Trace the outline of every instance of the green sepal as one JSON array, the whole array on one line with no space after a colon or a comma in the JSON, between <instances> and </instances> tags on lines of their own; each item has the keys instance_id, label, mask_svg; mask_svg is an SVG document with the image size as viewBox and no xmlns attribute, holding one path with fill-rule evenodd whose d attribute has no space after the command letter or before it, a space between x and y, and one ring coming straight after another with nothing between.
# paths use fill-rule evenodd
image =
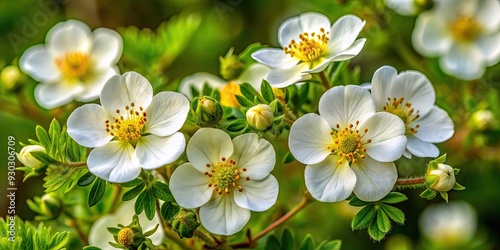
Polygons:
<instances>
[{"instance_id":1,"label":"green sepal","mask_svg":"<svg viewBox=\"0 0 500 250\"><path fill-rule=\"evenodd\" d=\"M436 195L436 191L433 190L429 188L427 188L427 189L423 191L420 195L421 198L426 198L424 199L432 200Z\"/></svg>"},{"instance_id":2,"label":"green sepal","mask_svg":"<svg viewBox=\"0 0 500 250\"><path fill-rule=\"evenodd\" d=\"M230 132L239 132L243 130L247 127L247 123L246 119L237 119L233 121L226 126L226 130Z\"/></svg>"},{"instance_id":3,"label":"green sepal","mask_svg":"<svg viewBox=\"0 0 500 250\"><path fill-rule=\"evenodd\" d=\"M439 157L434 160L433 161L437 163L441 164L445 163L446 159L446 154L443 154L443 155Z\"/></svg>"},{"instance_id":4,"label":"green sepal","mask_svg":"<svg viewBox=\"0 0 500 250\"><path fill-rule=\"evenodd\" d=\"M440 192L441 197L448 203L448 193L446 192Z\"/></svg>"},{"instance_id":5,"label":"green sepal","mask_svg":"<svg viewBox=\"0 0 500 250\"><path fill-rule=\"evenodd\" d=\"M465 188L465 187L461 185L456 182L455 183L455 184L453 188L451 189L459 191L461 190L464 190Z\"/></svg>"},{"instance_id":6,"label":"green sepal","mask_svg":"<svg viewBox=\"0 0 500 250\"><path fill-rule=\"evenodd\" d=\"M292 155L290 151L288 151L288 153L287 151L283 157L282 162L283 164L287 164L293 162L295 159L293 155Z\"/></svg>"}]
</instances>

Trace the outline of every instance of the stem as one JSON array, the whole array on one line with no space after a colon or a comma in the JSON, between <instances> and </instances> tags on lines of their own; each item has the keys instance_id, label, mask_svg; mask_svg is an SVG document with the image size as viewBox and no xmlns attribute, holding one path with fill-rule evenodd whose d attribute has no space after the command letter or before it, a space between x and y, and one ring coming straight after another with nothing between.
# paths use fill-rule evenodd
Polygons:
<instances>
[{"instance_id":1,"label":"stem","mask_svg":"<svg viewBox=\"0 0 500 250\"><path fill-rule=\"evenodd\" d=\"M286 214L274 222L262 231L255 236L251 238L249 236L248 242L237 243L230 246L236 248L246 248L255 246L256 241L263 237L267 234L272 231L277 227L279 226L299 212L303 209L310 203L313 201L310 197L310 193L306 191L303 196L301 201L291 210Z\"/></svg>"},{"instance_id":2,"label":"stem","mask_svg":"<svg viewBox=\"0 0 500 250\"><path fill-rule=\"evenodd\" d=\"M87 165L87 163L85 162L72 162L70 163L60 162L55 163L60 166L73 167L82 167Z\"/></svg>"},{"instance_id":3,"label":"stem","mask_svg":"<svg viewBox=\"0 0 500 250\"><path fill-rule=\"evenodd\" d=\"M197 228L194 233L194 236L203 241L210 249L214 248L221 243L214 237L209 233L200 229L201 228Z\"/></svg>"},{"instance_id":4,"label":"stem","mask_svg":"<svg viewBox=\"0 0 500 250\"><path fill-rule=\"evenodd\" d=\"M192 250L193 248L186 243L186 242L181 239L180 239L178 235L172 231L170 225L166 223L165 222L163 218L160 218L160 222L164 232L164 236L172 241L176 244L182 249L187 250ZM155 204L158 215L160 215L160 206L159 199L156 199Z\"/></svg>"},{"instance_id":5,"label":"stem","mask_svg":"<svg viewBox=\"0 0 500 250\"><path fill-rule=\"evenodd\" d=\"M329 89L330 89L331 85L329 81L324 72L325 71L321 71L320 73L319 71L319 75L321 79L321 81L325 89L325 91Z\"/></svg>"},{"instance_id":6,"label":"stem","mask_svg":"<svg viewBox=\"0 0 500 250\"><path fill-rule=\"evenodd\" d=\"M286 118L291 121L291 123L295 122L297 120L297 116L289 109L284 100L280 100L278 101L282 104L284 111L285 115L285 119Z\"/></svg>"},{"instance_id":7,"label":"stem","mask_svg":"<svg viewBox=\"0 0 500 250\"><path fill-rule=\"evenodd\" d=\"M67 224L74 229L77 233L79 237L85 245L89 245L88 238L86 234L84 233L79 224L79 223L71 213L67 211L66 210L64 214L68 217L68 221Z\"/></svg>"},{"instance_id":8,"label":"stem","mask_svg":"<svg viewBox=\"0 0 500 250\"><path fill-rule=\"evenodd\" d=\"M417 177L413 178L402 178L397 180L396 182L396 186L401 187L407 187L424 185L425 183L425 177Z\"/></svg>"},{"instance_id":9,"label":"stem","mask_svg":"<svg viewBox=\"0 0 500 250\"><path fill-rule=\"evenodd\" d=\"M114 185L117 187L114 189L113 196L113 202L109 213L114 213L120 204L120 195L122 188L122 186L120 185Z\"/></svg>"}]
</instances>

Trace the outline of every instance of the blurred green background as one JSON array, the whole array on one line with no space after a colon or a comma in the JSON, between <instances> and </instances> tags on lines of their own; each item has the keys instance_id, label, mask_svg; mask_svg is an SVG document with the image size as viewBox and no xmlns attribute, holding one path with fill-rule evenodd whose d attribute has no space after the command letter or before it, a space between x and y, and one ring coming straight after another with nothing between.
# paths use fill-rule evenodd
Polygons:
<instances>
[{"instance_id":1,"label":"blurred green background","mask_svg":"<svg viewBox=\"0 0 500 250\"><path fill-rule=\"evenodd\" d=\"M132 0L115 1L107 0L2 0L0 4L0 67L17 64L18 59L28 47L43 43L47 32L54 24L69 19L78 19L88 24L92 29L103 27L114 29L122 33L125 27L133 26L154 31L164 22L179 14L195 13L201 16L201 24L189 41L185 41L185 49L161 71L163 79L169 83L166 89L173 89L183 77L198 72L208 72L219 75L219 56L224 55L232 46L238 54L251 43L258 42L274 47L278 46L276 37L278 27L285 19L309 11L315 11L326 15L333 21L344 14L351 13L359 16L368 22L360 36L368 38L365 47L359 55L352 60L350 67L360 67L362 81L358 83L333 83L338 84L358 84L370 81L375 70L384 65L392 65L400 71L411 69L423 71L431 80L437 92L437 105L448 111L455 124L455 135L447 142L439 145L442 153L447 153L448 164L461 170L456 180L467 189L459 192L450 192L450 200L463 200L472 205L477 212L478 228L475 238L477 249L494 249L500 234L500 218L498 193L500 189L500 69L499 65L488 68L482 79L474 81L462 81L446 75L439 69L437 59L424 58L416 54L412 48L410 39L416 17L403 17L385 7L382 1L341 0L319 1L279 0L275 1L257 0L148 0L144 1ZM405 226L395 226L388 238L379 243L371 241L364 230L351 232L350 220L357 211L343 203L314 203L285 224L300 240L309 232L317 242L328 239L342 239L344 249L415 249L424 246L418 224L419 215L427 205L445 202L439 198L429 201L418 198L421 190L403 190L410 200L398 205L406 214ZM35 127L38 123L46 129L52 117L66 110L37 111L33 96L34 81L26 77L22 91L1 89L0 135L2 146L0 154L0 188L2 196L0 207L0 217L7 214L5 194L7 170L7 139L10 134L16 138L17 148L22 149L18 142L27 142L27 138L35 138ZM277 177L280 184L280 194L277 205L273 207L272 212L286 211L299 201L301 190L305 190L303 175L304 165L295 163L286 165L278 164L273 172ZM43 177L31 178L23 184L21 172L17 172L17 214L24 219L31 220L35 216L26 206L25 200L34 196L43 194ZM429 159L415 159L411 161L402 160L397 163L402 177L422 174ZM264 227L270 213L253 213L249 226L258 231ZM279 141L275 144L279 160L286 151L286 141ZM494 116L488 118L477 114L485 110ZM154 65L140 65L146 69ZM65 124L64 115L59 120ZM283 226L277 229L278 235ZM128 49L125 42L124 50Z\"/></svg>"}]
</instances>

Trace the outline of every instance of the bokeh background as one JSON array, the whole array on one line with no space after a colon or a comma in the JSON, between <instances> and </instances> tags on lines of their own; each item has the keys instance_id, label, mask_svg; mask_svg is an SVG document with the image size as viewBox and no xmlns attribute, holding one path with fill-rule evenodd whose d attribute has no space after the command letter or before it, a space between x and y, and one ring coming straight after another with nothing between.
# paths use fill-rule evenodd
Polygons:
<instances>
[{"instance_id":1,"label":"bokeh background","mask_svg":"<svg viewBox=\"0 0 500 250\"><path fill-rule=\"evenodd\" d=\"M474 222L464 226L474 229L469 243L458 248L492 249L497 248L500 232L499 193L500 185L500 64L489 68L481 80L465 81L444 74L439 68L437 59L420 57L412 48L411 35L416 17L401 16L386 7L382 0L336 0L320 1L278 0L274 1L258 0L124 0L120 1L100 0L5 0L0 2L0 68L11 65L16 65L19 58L28 47L44 42L47 31L56 23L69 19L78 19L88 24L92 29L103 27L114 29L121 33L130 26L154 31L164 22L177 15L193 13L201 17L201 23L190 40L184 42L184 50L160 71L168 89L175 89L181 79L186 76L198 72L207 72L219 75L219 56L223 56L232 46L238 54L251 43L258 42L277 47L277 27L287 18L309 11L321 12L333 21L344 14L351 13L359 16L367 22L360 36L367 38L365 48L349 64L350 69L359 68L362 82L350 83L339 82L333 84L359 84L370 81L375 70L384 65L392 65L399 71L414 69L424 72L433 83L437 94L437 104L449 113L455 124L455 135L447 142L439 145L442 153L447 153L447 164L460 169L457 179L467 190L450 192L450 201L463 201L471 205ZM289 228L297 238L297 243L308 233L317 241L340 239L345 249L427 249L431 244L429 239L425 239L419 226L419 218L425 208L431 205L446 202L438 197L431 201L421 199L419 195L422 190L402 190L410 199L398 205L406 214L405 226L395 225L388 238L379 243L371 241L364 230L352 232L349 222L357 211L346 203L313 203L277 230L277 235L285 227ZM2 86L0 97L0 135L2 147L0 154L0 217L7 214L6 186L7 172L7 139L10 134L16 138L17 148L21 149L19 143L35 137L36 123L47 128L52 118L65 110L46 111L36 105L33 99L33 89L36 84L28 75L22 79L22 88L9 90ZM298 163L278 164L273 172L280 184L280 194L277 205L272 208L274 214L288 210L301 199L300 192L305 189L303 177L304 166ZM23 183L21 171L16 173L17 193L16 213L23 219L32 220L35 214L28 209L25 200L43 194L43 176L32 178ZM401 176L416 176L424 172L428 158L398 161ZM253 213L249 228L262 229L269 220L269 214ZM279 160L286 151L286 141L275 142ZM121 72L125 66L127 58L122 57ZM141 65L144 70L154 65ZM458 218L469 216L459 212ZM65 124L64 115L59 120ZM125 42L124 50L128 49ZM464 237L463 232L457 232Z\"/></svg>"}]
</instances>

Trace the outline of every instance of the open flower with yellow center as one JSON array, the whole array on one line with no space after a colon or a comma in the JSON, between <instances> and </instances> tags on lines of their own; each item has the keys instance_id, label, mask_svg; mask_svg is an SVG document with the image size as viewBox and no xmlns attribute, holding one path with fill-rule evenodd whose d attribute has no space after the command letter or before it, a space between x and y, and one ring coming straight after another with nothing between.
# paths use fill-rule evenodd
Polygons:
<instances>
[{"instance_id":1,"label":"open flower with yellow center","mask_svg":"<svg viewBox=\"0 0 500 250\"><path fill-rule=\"evenodd\" d=\"M48 32L45 45L37 45L30 48L21 56L19 65L22 70L41 83L35 87L35 100L43 107L49 109L63 105L75 100L85 102L95 100L108 79L119 72L116 64L122 52L122 40L118 33L110 29L100 28L92 32L86 24L75 20L71 20L57 24Z\"/></svg>"},{"instance_id":2,"label":"open flower with yellow center","mask_svg":"<svg viewBox=\"0 0 500 250\"><path fill-rule=\"evenodd\" d=\"M290 151L297 160L307 165L305 171L305 179L306 187L314 198L324 202L335 202L344 200L353 192L359 198L366 201L375 201L381 199L391 191L397 179L397 172L394 161L401 157L405 149L407 141L404 135L405 128L403 122L397 116L383 112L375 113L375 105L372 98L367 90L358 86L337 86L325 92L319 101L319 115L312 113L306 114L292 124L289 140Z\"/></svg>"},{"instance_id":3,"label":"open flower with yellow center","mask_svg":"<svg viewBox=\"0 0 500 250\"><path fill-rule=\"evenodd\" d=\"M432 143L439 143L448 140L454 133L454 126L453 122L446 111L434 105L436 97L434 89L430 81L421 73L417 71L409 71L401 72L398 76L396 68L388 66L383 66L376 71L373 76L371 88L377 111L384 111L397 115L404 123L406 128L405 133L408 139L407 150L404 155L409 158L413 155L420 157L437 157L439 154L439 149Z\"/></svg>"},{"instance_id":4,"label":"open flower with yellow center","mask_svg":"<svg viewBox=\"0 0 500 250\"><path fill-rule=\"evenodd\" d=\"M178 167L174 172L170 180L170 188L175 199L180 206L190 209L201 207L199 212L201 222L206 229L213 233L223 235L231 235L241 230L249 220L251 211L263 211L268 209L276 203L278 192L278 183L275 177L270 174L274 167L276 160L275 152L272 146L268 141L258 138L257 134L245 134L235 137L232 141L228 134L221 130L210 128L201 128L193 136L187 144L187 157L189 162Z\"/></svg>"},{"instance_id":5,"label":"open flower with yellow center","mask_svg":"<svg viewBox=\"0 0 500 250\"><path fill-rule=\"evenodd\" d=\"M108 181L121 183L133 180L137 177L142 169L151 170L174 161L183 153L185 146L185 139L182 133L176 132L183 126L189 111L189 102L185 96L179 93L171 92L161 92L153 97L153 88L146 78L135 72L128 72L122 75L116 75L109 79L102 90L100 99L102 105L92 104L87 104L76 109L68 118L68 134L79 144L86 147L95 147L88 156L87 163L90 172L99 177Z\"/></svg>"},{"instance_id":6,"label":"open flower with yellow center","mask_svg":"<svg viewBox=\"0 0 500 250\"><path fill-rule=\"evenodd\" d=\"M475 79L481 77L485 71L485 67L493 65L499 62L500 58L500 14L500 2L495 0L443 0L434 2L435 6L432 10L420 14L416 22L412 37L413 45L418 52L426 56L438 56L441 67L447 74L453 75L466 80Z\"/></svg>"},{"instance_id":7,"label":"open flower with yellow center","mask_svg":"<svg viewBox=\"0 0 500 250\"><path fill-rule=\"evenodd\" d=\"M317 73L323 71L332 61L342 61L350 59L359 54L364 45L366 39L356 39L366 23L359 18L352 15L345 15L339 19L332 25L327 17L318 13L307 13L285 20L280 26L278 32L278 42L282 49L274 48L267 48L261 49L253 53L252 57L257 61L273 68L265 78L274 87L283 88L298 82L312 78L310 73Z\"/></svg>"},{"instance_id":8,"label":"open flower with yellow center","mask_svg":"<svg viewBox=\"0 0 500 250\"><path fill-rule=\"evenodd\" d=\"M185 77L181 82L178 90L190 99L193 98L191 89L193 88L200 92L205 83L209 86L220 91L221 98L221 104L222 106L239 108L240 106L236 99L235 94L241 95L239 84L245 82L250 84L258 91L260 91L260 86L263 80L270 69L266 66L261 64L254 64L245 69L240 76L232 81L226 81L210 73L201 72Z\"/></svg>"}]
</instances>

